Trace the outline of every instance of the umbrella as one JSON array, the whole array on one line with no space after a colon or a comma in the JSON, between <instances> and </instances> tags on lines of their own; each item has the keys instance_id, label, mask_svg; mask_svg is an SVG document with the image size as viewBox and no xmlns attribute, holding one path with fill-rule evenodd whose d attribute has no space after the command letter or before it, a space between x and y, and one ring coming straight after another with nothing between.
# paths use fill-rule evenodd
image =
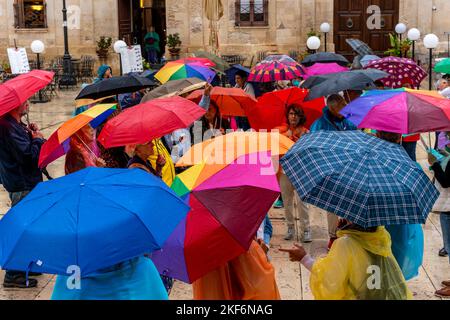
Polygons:
<instances>
[{"instance_id":1,"label":"umbrella","mask_svg":"<svg viewBox=\"0 0 450 320\"><path fill-rule=\"evenodd\" d=\"M342 66L348 66L350 63L345 57L339 54L328 52L320 52L318 53L309 55L300 63L306 67L310 67L316 63L336 63Z\"/></svg>"},{"instance_id":2,"label":"umbrella","mask_svg":"<svg viewBox=\"0 0 450 320\"><path fill-rule=\"evenodd\" d=\"M158 98L163 97L185 91L185 89L193 86L198 85L202 87L206 84L206 82L194 77L195 78L188 78L177 80L171 80L149 92L143 97L142 102L146 102Z\"/></svg>"},{"instance_id":3,"label":"umbrella","mask_svg":"<svg viewBox=\"0 0 450 320\"><path fill-rule=\"evenodd\" d=\"M239 64L234 64L236 65L232 65L227 71L226 69L226 74L229 82L232 87L233 87L236 85L235 78L237 72L239 71L243 71L249 75L251 71L249 68L243 67L243 66Z\"/></svg>"},{"instance_id":4,"label":"umbrella","mask_svg":"<svg viewBox=\"0 0 450 320\"><path fill-rule=\"evenodd\" d=\"M139 169L108 169L91 167L63 177L40 184L23 200L6 214L0 222L0 265L5 269L67 275L68 266L79 266L82 277L124 261L160 249L178 224L185 218L189 208L179 197L158 178Z\"/></svg>"},{"instance_id":5,"label":"umbrella","mask_svg":"<svg viewBox=\"0 0 450 320\"><path fill-rule=\"evenodd\" d=\"M373 61L379 60L382 59L378 56L374 55L365 55L360 61L360 65L361 63L362 67L366 67L367 65L368 64Z\"/></svg>"},{"instance_id":6,"label":"umbrella","mask_svg":"<svg viewBox=\"0 0 450 320\"><path fill-rule=\"evenodd\" d=\"M362 57L363 57L366 55L374 55L374 53L372 49L365 43L358 39L346 39L346 41L356 53Z\"/></svg>"},{"instance_id":7,"label":"umbrella","mask_svg":"<svg viewBox=\"0 0 450 320\"><path fill-rule=\"evenodd\" d=\"M306 99L308 101L332 94L335 94L345 90L365 90L373 86L373 82L384 77L386 77L387 73L377 70L353 70L351 71L343 72L311 77L303 83L302 87L310 89L310 91Z\"/></svg>"},{"instance_id":8,"label":"umbrella","mask_svg":"<svg viewBox=\"0 0 450 320\"><path fill-rule=\"evenodd\" d=\"M155 78L163 84L164 84L170 80L175 80L188 78L195 77L205 81L211 82L215 78L216 73L210 69L211 63L209 63L206 65L200 62L193 60L191 60L196 58L188 58L169 62L155 74Z\"/></svg>"},{"instance_id":9,"label":"umbrella","mask_svg":"<svg viewBox=\"0 0 450 320\"><path fill-rule=\"evenodd\" d=\"M134 92L150 87L154 86L157 84L148 78L132 74L129 75L109 78L90 85L81 90L81 91L76 98L76 100L81 99L97 99L108 96Z\"/></svg>"},{"instance_id":10,"label":"umbrella","mask_svg":"<svg viewBox=\"0 0 450 320\"><path fill-rule=\"evenodd\" d=\"M252 68L248 80L250 82L271 82L283 80L291 80L300 77L305 73L302 66L293 59L286 55L271 55L262 61Z\"/></svg>"},{"instance_id":11,"label":"umbrella","mask_svg":"<svg viewBox=\"0 0 450 320\"><path fill-rule=\"evenodd\" d=\"M445 58L447 59L444 59L435 65L434 71L438 73L450 74L450 58Z\"/></svg>"},{"instance_id":12,"label":"umbrella","mask_svg":"<svg viewBox=\"0 0 450 320\"><path fill-rule=\"evenodd\" d=\"M161 251L152 253L152 259L160 273L186 282L191 283L247 251L258 229L280 192L277 179L270 160L270 154L265 153L243 156L228 165L210 165L200 164L189 169L176 177L172 186L173 190L189 204L191 210L167 241ZM268 165L267 171L262 174L264 165ZM261 157L269 161L257 160Z\"/></svg>"},{"instance_id":13,"label":"umbrella","mask_svg":"<svg viewBox=\"0 0 450 320\"><path fill-rule=\"evenodd\" d=\"M312 76L322 75L326 74L342 72L347 71L349 71L349 68L345 67L342 66L336 63L315 63L315 64L311 66L306 68L306 73L303 78L307 79Z\"/></svg>"},{"instance_id":14,"label":"umbrella","mask_svg":"<svg viewBox=\"0 0 450 320\"><path fill-rule=\"evenodd\" d=\"M189 127L195 121L205 114L205 110L189 100L179 97L174 97L170 98L162 98L143 103L132 108L127 109L117 116L107 122L97 140L106 148L109 148L137 144L144 144L156 138L159 138L176 130Z\"/></svg>"},{"instance_id":15,"label":"umbrella","mask_svg":"<svg viewBox=\"0 0 450 320\"><path fill-rule=\"evenodd\" d=\"M0 85L0 117L18 107L28 100L36 93L47 86L52 80L54 76L53 72L34 70L7 81Z\"/></svg>"},{"instance_id":16,"label":"umbrella","mask_svg":"<svg viewBox=\"0 0 450 320\"><path fill-rule=\"evenodd\" d=\"M209 164L213 163L218 164L227 164L232 162L238 158L244 155L270 151L272 156L275 157L286 154L287 152L294 144L290 139L278 133L266 132L235 132L220 136L213 139L209 139L197 144L193 145L177 163L177 167L191 166L205 162Z\"/></svg>"},{"instance_id":17,"label":"umbrella","mask_svg":"<svg viewBox=\"0 0 450 320\"><path fill-rule=\"evenodd\" d=\"M117 108L116 104L100 104L89 109L69 120L60 126L50 137L44 144L41 149L39 159L39 167L43 168L68 152L70 148L70 139L75 133L89 123L94 129L98 126L110 116Z\"/></svg>"},{"instance_id":18,"label":"umbrella","mask_svg":"<svg viewBox=\"0 0 450 320\"><path fill-rule=\"evenodd\" d=\"M206 58L213 62L215 65L214 69L215 69L223 73L228 69L230 68L230 65L224 60L218 56L214 54L199 50L201 51L198 51L194 52L195 57Z\"/></svg>"},{"instance_id":19,"label":"umbrella","mask_svg":"<svg viewBox=\"0 0 450 320\"><path fill-rule=\"evenodd\" d=\"M258 103L253 107L248 110L248 117L251 127L256 130L271 130L286 123L286 115L287 107L293 104L297 104L301 106L306 115L307 121L305 125L308 129L312 124L312 123L323 115L322 111L325 106L325 102L323 98L320 98L306 103L304 100L308 93L308 89L292 88L267 93L258 99Z\"/></svg>"},{"instance_id":20,"label":"umbrella","mask_svg":"<svg viewBox=\"0 0 450 320\"><path fill-rule=\"evenodd\" d=\"M253 107L257 102L254 98L247 94L244 90L237 88L232 88L214 87L211 92L210 96L211 100L219 107L220 113L223 116L246 116L246 111ZM203 95L204 90L197 90L190 94L186 99L199 103Z\"/></svg>"},{"instance_id":21,"label":"umbrella","mask_svg":"<svg viewBox=\"0 0 450 320\"><path fill-rule=\"evenodd\" d=\"M388 73L388 77L381 79L381 80L386 87L391 87L396 88L400 87L405 79L410 79L415 87L419 88L421 83L427 76L427 72L423 68L419 66L412 60L408 58L400 58L390 56L392 57L387 57L374 61L373 61L366 65L365 69L377 69Z\"/></svg>"},{"instance_id":22,"label":"umbrella","mask_svg":"<svg viewBox=\"0 0 450 320\"><path fill-rule=\"evenodd\" d=\"M303 136L289 152L281 159L282 167L293 184L302 200L339 216L365 228L379 226L409 224L425 224L428 215L438 197L439 193L422 169L410 159L408 155L400 145L385 141L358 131L336 132L322 132Z\"/></svg>"},{"instance_id":23,"label":"umbrella","mask_svg":"<svg viewBox=\"0 0 450 320\"><path fill-rule=\"evenodd\" d=\"M450 131L450 100L444 98L436 92L409 89L405 88L391 90L375 90L367 92L366 94L347 105L340 113L360 128L369 128L383 131L407 134L441 131Z\"/></svg>"}]
</instances>

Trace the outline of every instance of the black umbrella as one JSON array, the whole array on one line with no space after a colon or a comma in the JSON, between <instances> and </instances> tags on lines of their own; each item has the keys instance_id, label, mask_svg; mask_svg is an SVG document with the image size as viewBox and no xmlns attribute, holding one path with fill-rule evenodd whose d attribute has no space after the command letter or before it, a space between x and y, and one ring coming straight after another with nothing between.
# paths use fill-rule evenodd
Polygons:
<instances>
[{"instance_id":1,"label":"black umbrella","mask_svg":"<svg viewBox=\"0 0 450 320\"><path fill-rule=\"evenodd\" d=\"M379 70L371 69L369 70L356 70L344 72L334 73L323 75L310 77L309 79L302 84L302 88L311 89L305 100L307 101L337 93L346 90L365 90L374 87L374 81L384 78L389 74Z\"/></svg>"},{"instance_id":2,"label":"black umbrella","mask_svg":"<svg viewBox=\"0 0 450 320\"><path fill-rule=\"evenodd\" d=\"M343 56L339 54L328 52L322 52L314 54L313 54L306 57L301 63L303 65L307 67L309 67L315 64L316 63L336 63L342 66L347 66L350 62Z\"/></svg>"},{"instance_id":3,"label":"black umbrella","mask_svg":"<svg viewBox=\"0 0 450 320\"><path fill-rule=\"evenodd\" d=\"M156 83L148 78L136 75L125 75L127 76L115 77L109 78L88 86L81 90L79 94L75 99L97 99L101 98L120 94L136 92L142 89L151 87L156 86Z\"/></svg>"}]
</instances>

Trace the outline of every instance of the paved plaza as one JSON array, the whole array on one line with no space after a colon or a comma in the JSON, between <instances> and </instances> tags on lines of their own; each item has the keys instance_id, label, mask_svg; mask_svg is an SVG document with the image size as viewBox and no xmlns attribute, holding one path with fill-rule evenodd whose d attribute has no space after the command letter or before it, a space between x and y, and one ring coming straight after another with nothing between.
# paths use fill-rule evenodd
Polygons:
<instances>
[{"instance_id":1,"label":"paved plaza","mask_svg":"<svg viewBox=\"0 0 450 320\"><path fill-rule=\"evenodd\" d=\"M269 254L276 271L278 284L282 299L289 300L309 300L313 299L309 286L309 272L298 263L290 263L287 255L276 250L282 247L290 247L293 242L284 241L285 227L284 215L282 210L272 209L270 213L274 229L274 233ZM434 297L434 292L441 288L440 281L449 279L450 273L450 266L447 258L438 257L438 252L442 245L442 234L439 221L439 215L431 213L428 222L424 227L425 237L424 261L419 276L408 283L415 299L431 300L440 298ZM30 121L38 123L46 138L63 122L71 117L74 106L73 101L77 91L60 91L57 98L46 104L35 104L31 106ZM55 276L44 275L38 278L39 284L37 288L29 289L4 289L0 284L0 300L22 299L29 300L49 300L54 286ZM314 241L310 244L305 245L306 250L316 257L326 254L326 249L328 238L327 232L326 213L314 207L310 212L312 231ZM177 281L170 296L171 300L192 299L191 286ZM64 157L49 166L48 170L51 176L58 177L64 174ZM9 210L9 198L4 189L0 187L0 218ZM418 147L419 162L429 174L426 155L422 148ZM3 281L4 272L0 270L0 280Z\"/></svg>"}]
</instances>

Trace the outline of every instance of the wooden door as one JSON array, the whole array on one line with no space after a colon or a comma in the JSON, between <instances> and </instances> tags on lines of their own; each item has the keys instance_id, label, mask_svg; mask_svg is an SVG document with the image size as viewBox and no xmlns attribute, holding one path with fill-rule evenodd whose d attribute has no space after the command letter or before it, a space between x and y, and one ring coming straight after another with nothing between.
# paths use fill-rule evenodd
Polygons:
<instances>
[{"instance_id":1,"label":"wooden door","mask_svg":"<svg viewBox=\"0 0 450 320\"><path fill-rule=\"evenodd\" d=\"M118 0L118 13L119 35L119 39L123 39L127 44L132 44L132 17L131 4L130 0Z\"/></svg>"},{"instance_id":2,"label":"wooden door","mask_svg":"<svg viewBox=\"0 0 450 320\"><path fill-rule=\"evenodd\" d=\"M334 39L336 52L345 55L351 62L354 56L353 51L350 46L346 43L346 39L352 38L356 38L361 40L368 44L375 52L375 54L382 56L389 47L389 33L395 33L395 27L399 20L399 0L334 0ZM381 10L381 28L377 28L370 30L367 23L373 13L366 10L372 5L377 5Z\"/></svg>"}]
</instances>

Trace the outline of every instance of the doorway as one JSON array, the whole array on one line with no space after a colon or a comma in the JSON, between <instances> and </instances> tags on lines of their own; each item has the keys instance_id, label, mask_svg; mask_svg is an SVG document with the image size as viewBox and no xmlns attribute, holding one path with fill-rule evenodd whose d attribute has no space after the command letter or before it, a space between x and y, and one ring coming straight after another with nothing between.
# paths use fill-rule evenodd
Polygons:
<instances>
[{"instance_id":1,"label":"doorway","mask_svg":"<svg viewBox=\"0 0 450 320\"><path fill-rule=\"evenodd\" d=\"M129 45L133 45L137 44L141 45L142 53L145 59L147 56L144 39L147 33L153 31L157 33L160 39L159 44L159 49L158 58L161 58L164 53L166 44L166 11L165 0L118 0L118 11L119 39L123 40Z\"/></svg>"},{"instance_id":2,"label":"doorway","mask_svg":"<svg viewBox=\"0 0 450 320\"><path fill-rule=\"evenodd\" d=\"M390 46L389 33L395 34L395 27L399 20L399 0L334 0L334 40L336 52L343 55L352 62L354 56L353 51L350 46L346 43L346 39L353 38L359 39L368 44L378 56L384 56L384 52L388 50ZM377 28L370 30L368 25L374 16L374 11L367 13L369 6L376 6L381 10L380 21L381 28Z\"/></svg>"}]
</instances>

